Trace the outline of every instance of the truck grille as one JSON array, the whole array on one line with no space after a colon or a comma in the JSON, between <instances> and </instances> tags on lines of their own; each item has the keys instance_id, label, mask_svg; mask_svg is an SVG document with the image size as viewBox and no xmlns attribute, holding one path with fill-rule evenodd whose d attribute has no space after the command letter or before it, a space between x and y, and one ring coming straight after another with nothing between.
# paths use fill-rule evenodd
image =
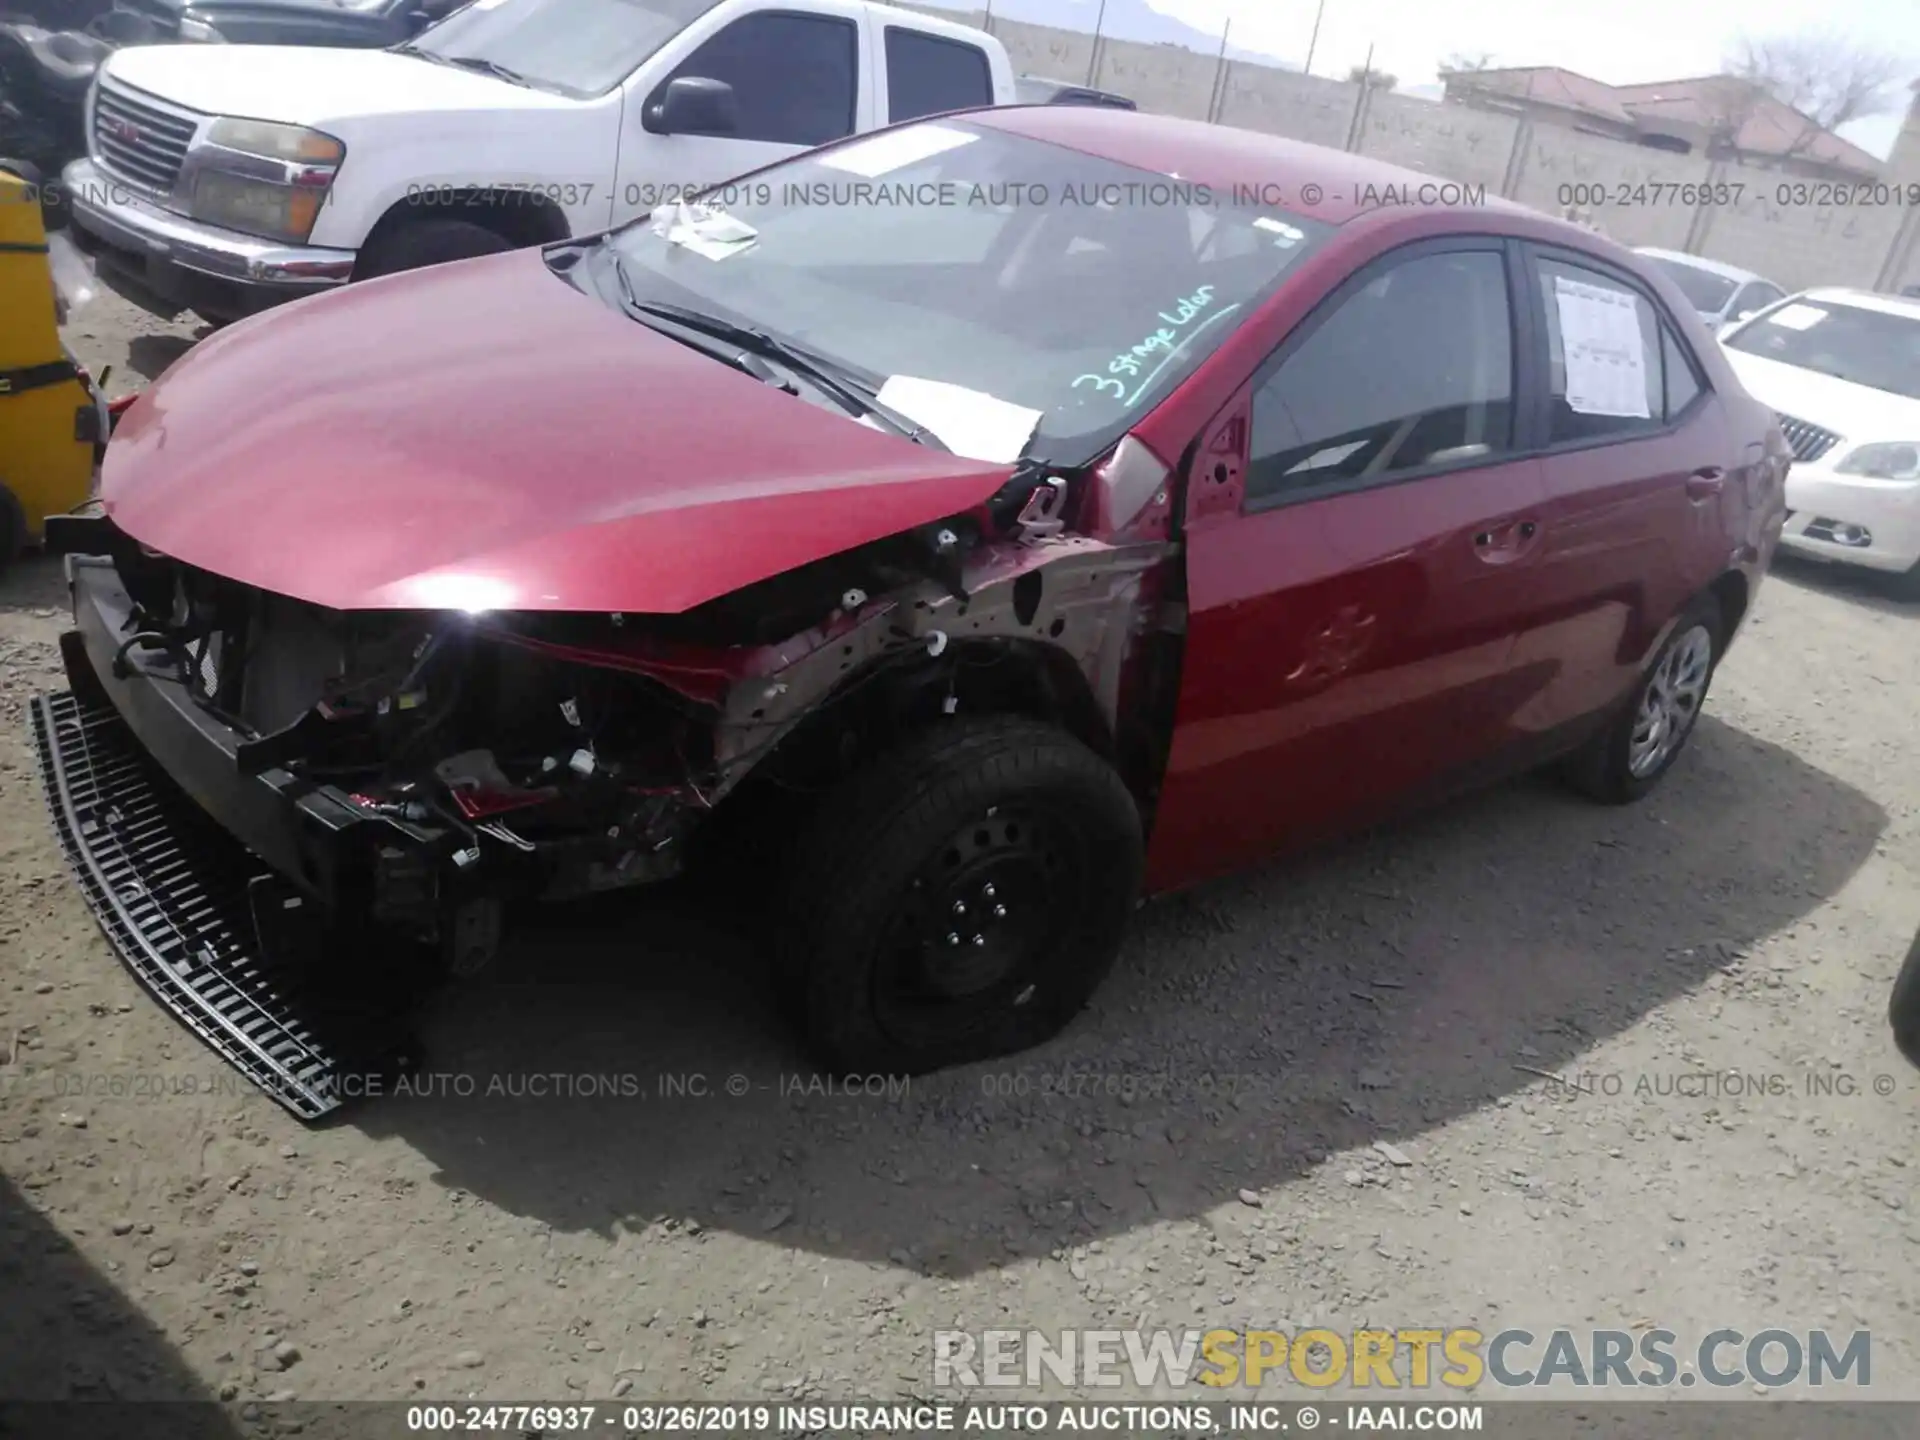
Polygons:
<instances>
[{"instance_id":1,"label":"truck grille","mask_svg":"<svg viewBox=\"0 0 1920 1440\"><path fill-rule=\"evenodd\" d=\"M64 693L33 699L30 719L53 824L89 907L119 958L154 998L238 1071L237 1081L250 1082L302 1120L316 1121L355 1097L381 1091L352 1078L402 1073L411 1067L410 996L390 975L382 983L326 954L319 964L289 965L262 944L261 911L299 903L264 873L266 867L214 822L151 760L109 703Z\"/></svg>"},{"instance_id":2,"label":"truck grille","mask_svg":"<svg viewBox=\"0 0 1920 1440\"><path fill-rule=\"evenodd\" d=\"M1819 459L1839 443L1841 437L1833 432L1777 411L1776 417L1797 461L1810 463Z\"/></svg>"},{"instance_id":3,"label":"truck grille","mask_svg":"<svg viewBox=\"0 0 1920 1440\"><path fill-rule=\"evenodd\" d=\"M135 91L102 78L96 92L92 142L96 159L114 174L144 188L167 194L173 190L199 119L190 112L164 107Z\"/></svg>"}]
</instances>

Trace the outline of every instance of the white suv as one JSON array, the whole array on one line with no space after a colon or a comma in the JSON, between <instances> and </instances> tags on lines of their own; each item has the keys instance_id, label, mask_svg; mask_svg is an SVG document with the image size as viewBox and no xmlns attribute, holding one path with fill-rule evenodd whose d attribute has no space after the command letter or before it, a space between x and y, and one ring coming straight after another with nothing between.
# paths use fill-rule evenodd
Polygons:
<instances>
[{"instance_id":1,"label":"white suv","mask_svg":"<svg viewBox=\"0 0 1920 1440\"><path fill-rule=\"evenodd\" d=\"M132 278L134 297L164 315L190 307L217 321L364 277L602 230L806 148L929 114L1013 101L1015 77L1003 46L983 31L862 0L474 0L406 44L385 50L229 45L145 46L119 50L103 65L88 104L90 152L64 175L79 237L110 277Z\"/></svg>"}]
</instances>

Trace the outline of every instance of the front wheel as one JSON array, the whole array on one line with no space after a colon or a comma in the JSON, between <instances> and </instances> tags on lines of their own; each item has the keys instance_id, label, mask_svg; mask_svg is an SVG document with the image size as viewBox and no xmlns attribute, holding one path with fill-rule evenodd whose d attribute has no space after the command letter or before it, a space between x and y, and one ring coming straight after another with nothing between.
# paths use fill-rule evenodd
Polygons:
<instances>
[{"instance_id":1,"label":"front wheel","mask_svg":"<svg viewBox=\"0 0 1920 1440\"><path fill-rule=\"evenodd\" d=\"M781 978L808 1042L823 1063L841 1073L919 1074L1028 1049L1055 1035L1082 1009L1113 963L1139 885L1144 844L1138 807L1116 771L1079 741L1055 727L1018 717L951 721L914 736L827 796L799 837L788 876L788 942Z\"/></svg>"},{"instance_id":2,"label":"front wheel","mask_svg":"<svg viewBox=\"0 0 1920 1440\"><path fill-rule=\"evenodd\" d=\"M1631 803L1651 792L1677 759L1694 730L1724 646L1724 621L1718 602L1710 595L1698 597L1683 613L1622 714L1567 762L1565 773L1575 787L1592 798L1611 804Z\"/></svg>"}]
</instances>

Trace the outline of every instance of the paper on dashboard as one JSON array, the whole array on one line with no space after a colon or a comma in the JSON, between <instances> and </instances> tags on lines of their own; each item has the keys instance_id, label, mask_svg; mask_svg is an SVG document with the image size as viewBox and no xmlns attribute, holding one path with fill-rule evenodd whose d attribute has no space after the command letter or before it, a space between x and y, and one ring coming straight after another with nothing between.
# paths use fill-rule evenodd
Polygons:
<instances>
[{"instance_id":1,"label":"paper on dashboard","mask_svg":"<svg viewBox=\"0 0 1920 1440\"><path fill-rule=\"evenodd\" d=\"M1632 418L1650 417L1644 345L1635 297L1623 291L1554 276L1554 289L1565 370L1565 399L1575 413Z\"/></svg>"},{"instance_id":2,"label":"paper on dashboard","mask_svg":"<svg viewBox=\"0 0 1920 1440\"><path fill-rule=\"evenodd\" d=\"M725 259L750 247L758 238L757 230L734 217L708 206L678 201L655 212L654 231L670 243L690 250L711 260Z\"/></svg>"},{"instance_id":3,"label":"paper on dashboard","mask_svg":"<svg viewBox=\"0 0 1920 1440\"><path fill-rule=\"evenodd\" d=\"M872 136L820 155L816 162L822 166L872 179L971 142L977 137L969 132L935 124L925 124Z\"/></svg>"},{"instance_id":4,"label":"paper on dashboard","mask_svg":"<svg viewBox=\"0 0 1920 1440\"><path fill-rule=\"evenodd\" d=\"M1011 463L1023 453L1039 422L1042 412L1008 403L988 394L962 386L898 374L888 379L877 392L880 403L925 427L957 455L993 463Z\"/></svg>"}]
</instances>

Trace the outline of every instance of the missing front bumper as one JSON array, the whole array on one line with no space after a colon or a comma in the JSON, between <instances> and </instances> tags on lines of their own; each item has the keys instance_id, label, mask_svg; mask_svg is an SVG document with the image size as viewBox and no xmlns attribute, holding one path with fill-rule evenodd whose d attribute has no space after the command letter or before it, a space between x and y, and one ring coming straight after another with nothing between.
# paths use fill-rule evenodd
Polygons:
<instances>
[{"instance_id":1,"label":"missing front bumper","mask_svg":"<svg viewBox=\"0 0 1920 1440\"><path fill-rule=\"evenodd\" d=\"M319 937L318 927L284 924L287 911L310 903L223 830L160 770L109 703L64 693L36 698L31 707L32 730L54 826L90 908L119 957L154 998L261 1090L302 1120L316 1121L356 1096L381 1091L375 1082L412 1067L415 1049L405 1027L412 1000L397 968L383 970L275 942L295 932Z\"/></svg>"}]
</instances>

